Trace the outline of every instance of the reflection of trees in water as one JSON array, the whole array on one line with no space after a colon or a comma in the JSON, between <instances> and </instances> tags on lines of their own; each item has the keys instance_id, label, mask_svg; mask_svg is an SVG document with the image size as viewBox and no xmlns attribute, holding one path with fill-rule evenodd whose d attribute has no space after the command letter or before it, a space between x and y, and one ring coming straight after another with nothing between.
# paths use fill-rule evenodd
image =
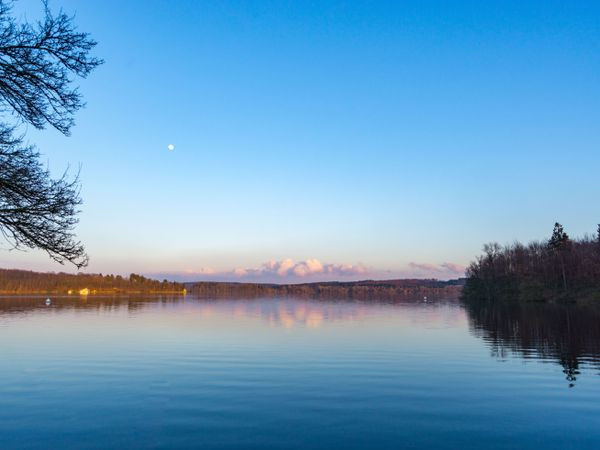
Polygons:
<instances>
[{"instance_id":1,"label":"reflection of trees in water","mask_svg":"<svg viewBox=\"0 0 600 450\"><path fill-rule=\"evenodd\" d=\"M585 306L553 304L471 301L465 303L472 332L483 340L490 346L493 356L504 358L510 353L528 359L542 359L558 362L563 368L567 380L573 387L582 366L600 369L600 306Z\"/></svg>"},{"instance_id":2,"label":"reflection of trees in water","mask_svg":"<svg viewBox=\"0 0 600 450\"><path fill-rule=\"evenodd\" d=\"M105 297L96 296L84 297L52 297L51 305L45 305L45 295L35 297L0 297L0 318L4 315L23 315L64 311L91 311L101 313L115 313L122 312L133 313L147 309L156 309L157 305L166 308L176 308L182 314L195 315L200 318L211 317L217 315L264 320L271 325L287 328L300 327L317 328L329 323L361 321L371 314L387 315L392 309L402 308L401 316L414 326L430 327L436 324L458 323L464 316L463 311L456 307L444 308L444 313L434 313L446 302L430 302L424 305L423 301L384 301L348 299L331 300L298 298L230 298L208 299L191 296L185 298L181 296L127 296ZM428 314L423 314L423 308L427 308Z\"/></svg>"},{"instance_id":3,"label":"reflection of trees in water","mask_svg":"<svg viewBox=\"0 0 600 450\"><path fill-rule=\"evenodd\" d=\"M331 322L340 320L355 320L365 315L368 304L357 301L317 301L301 299L205 299L185 298L181 296L158 296L74 297L52 297L51 304L46 306L45 295L35 297L0 297L0 315L21 315L43 311L63 311L67 310L94 311L109 313L120 311L135 312L159 304L166 306L184 303L190 304L199 315L208 316L216 312L245 317L259 317L272 324L289 328L298 325L313 328L318 327L324 322Z\"/></svg>"},{"instance_id":4,"label":"reflection of trees in water","mask_svg":"<svg viewBox=\"0 0 600 450\"><path fill-rule=\"evenodd\" d=\"M444 301L427 303L411 301L385 301L346 299L331 300L286 297L282 298L226 299L198 299L193 308L204 316L212 316L217 314L263 320L272 325L287 328L301 327L316 328L336 322L358 322L374 316L394 316L402 319L412 326L421 326L426 327L455 325L463 320L464 312L453 303Z\"/></svg>"},{"instance_id":5,"label":"reflection of trees in water","mask_svg":"<svg viewBox=\"0 0 600 450\"><path fill-rule=\"evenodd\" d=\"M70 309L73 310L93 310L101 312L107 312L116 311L122 308L126 308L131 312L142 309L148 304L157 302L165 304L178 303L184 301L184 297L180 296L162 296L158 295L152 296L122 296L108 297L104 296L92 297L81 297L77 296L61 297L50 296L51 300L51 305L45 305L46 296L24 297L9 296L5 297L0 297L0 316L5 315L19 315L41 310L45 310L49 311Z\"/></svg>"}]
</instances>

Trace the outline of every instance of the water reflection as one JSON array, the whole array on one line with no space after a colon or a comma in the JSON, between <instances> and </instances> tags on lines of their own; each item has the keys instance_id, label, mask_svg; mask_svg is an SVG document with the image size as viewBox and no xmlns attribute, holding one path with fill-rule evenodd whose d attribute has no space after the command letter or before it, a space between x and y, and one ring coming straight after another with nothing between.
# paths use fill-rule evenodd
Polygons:
<instances>
[{"instance_id":1,"label":"water reflection","mask_svg":"<svg viewBox=\"0 0 600 450\"><path fill-rule=\"evenodd\" d=\"M457 448L480 447L509 448L599 448L600 384L597 375L600 338L598 309L540 305L477 305L464 308L457 302L389 302L279 298L245 299L200 299L189 297L51 298L50 305L41 297L0 298L0 434L3 448L81 448L97 442L97 448L242 448L291 448L352 448L397 448L399 442L414 448ZM499 363L488 355L490 347L496 358L509 358L509 363ZM537 363L521 364L522 358L534 358ZM577 389L566 389L568 383L577 383Z\"/></svg>"},{"instance_id":2,"label":"water reflection","mask_svg":"<svg viewBox=\"0 0 600 450\"><path fill-rule=\"evenodd\" d=\"M40 317L56 314L56 319L74 313L76 317L82 312L90 313L108 327L111 322L104 316L113 315L125 318L145 317L149 327L170 326L180 330L186 327L197 329L211 327L234 328L251 327L256 331L265 325L290 330L317 330L335 324L343 325L362 324L370 330L375 330L387 321L400 333L409 330L425 338L429 329L467 330L467 322L471 333L485 342L495 359L505 360L513 357L561 364L568 386L574 386L584 369L600 372L600 307L567 305L471 302L463 309L454 302L384 302L349 300L322 300L287 298L249 299L201 299L177 296L133 297L53 297L50 305L46 305L46 297L35 297L0 297L0 319L8 319L4 325L24 317ZM116 327L128 326L123 322L114 322ZM415 351L418 345L415 341L411 345ZM350 338L352 332L347 328Z\"/></svg>"},{"instance_id":3,"label":"water reflection","mask_svg":"<svg viewBox=\"0 0 600 450\"><path fill-rule=\"evenodd\" d=\"M46 304L46 297L8 297L0 297L0 316L22 316L74 311L133 314L158 308L189 318L220 320L243 319L258 319L271 325L288 329L299 328L319 328L329 323L340 322L357 322L373 316L388 317L396 316L398 320L406 320L413 326L429 327L452 326L465 321L464 314L455 302L438 301L426 303L411 301L366 301L346 299L340 300L319 300L302 298L210 299L177 296L85 297L57 297L52 299L50 304ZM445 305L453 305L442 313L438 309Z\"/></svg>"},{"instance_id":4,"label":"water reflection","mask_svg":"<svg viewBox=\"0 0 600 450\"><path fill-rule=\"evenodd\" d=\"M351 321L366 317L368 310L368 305L350 302L322 302L299 299L268 299L261 301L232 301L219 304L220 310L226 312L228 308L231 314L240 317L259 317L272 325L290 329L295 327L318 328L325 323L340 321ZM201 307L206 308L206 303Z\"/></svg>"},{"instance_id":5,"label":"water reflection","mask_svg":"<svg viewBox=\"0 0 600 450\"><path fill-rule=\"evenodd\" d=\"M125 296L119 297L92 297L66 296L49 298L45 296L0 296L0 316L5 315L23 315L35 312L48 311L73 310L93 310L109 312L125 308L130 311L140 310L150 304L160 303L165 304L175 304L183 302L185 298L181 296L154 296L150 297L146 296L132 297Z\"/></svg>"},{"instance_id":6,"label":"water reflection","mask_svg":"<svg viewBox=\"0 0 600 450\"><path fill-rule=\"evenodd\" d=\"M536 359L559 363L562 367L569 386L573 387L584 366L593 370L600 370L600 307L596 306L565 305L538 303L521 303L487 302L470 302L465 306L468 313L470 328L473 334L483 339L491 350L492 356L503 360L512 354L527 359Z\"/></svg>"}]
</instances>

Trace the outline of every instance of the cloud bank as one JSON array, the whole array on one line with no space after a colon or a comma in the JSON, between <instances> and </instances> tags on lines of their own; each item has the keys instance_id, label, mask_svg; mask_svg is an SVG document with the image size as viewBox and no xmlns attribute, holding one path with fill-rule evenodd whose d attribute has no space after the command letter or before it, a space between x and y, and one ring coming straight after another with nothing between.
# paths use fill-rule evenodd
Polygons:
<instances>
[{"instance_id":1,"label":"cloud bank","mask_svg":"<svg viewBox=\"0 0 600 450\"><path fill-rule=\"evenodd\" d=\"M219 271L209 267L188 270L179 273L161 274L154 274L173 279L191 281L209 280L214 281L242 281L265 282L300 282L330 280L341 278L351 279L364 278L368 276L370 272L363 264L342 264L324 263L314 258L296 262L289 258L277 261L268 261L257 267L251 268L238 267L231 270Z\"/></svg>"},{"instance_id":2,"label":"cloud bank","mask_svg":"<svg viewBox=\"0 0 600 450\"><path fill-rule=\"evenodd\" d=\"M420 278L450 279L464 276L465 267L459 264L448 262L439 263L417 262L410 262L404 269L394 270L375 270L362 264L332 263L324 263L314 257L297 262L290 258L279 260L272 260L255 267L239 267L227 270L219 270L209 267L204 267L187 270L181 272L159 273L147 273L146 275L161 279L165 278L178 281L218 281L241 282L294 283L299 283L321 281L379 279Z\"/></svg>"},{"instance_id":3,"label":"cloud bank","mask_svg":"<svg viewBox=\"0 0 600 450\"><path fill-rule=\"evenodd\" d=\"M368 270L363 265L339 264L323 264L317 259L308 259L297 263L288 258L281 261L271 261L264 264L258 269L253 270L251 273L258 276L267 275L276 275L280 277L286 277L293 276L303 278L311 275L326 274L340 276L350 276L367 274Z\"/></svg>"},{"instance_id":4,"label":"cloud bank","mask_svg":"<svg viewBox=\"0 0 600 450\"><path fill-rule=\"evenodd\" d=\"M442 277L443 276L463 276L465 271L466 267L459 264L449 262L445 262L440 264L428 263L420 263L410 262L409 267L415 271L419 274L419 273Z\"/></svg>"}]
</instances>

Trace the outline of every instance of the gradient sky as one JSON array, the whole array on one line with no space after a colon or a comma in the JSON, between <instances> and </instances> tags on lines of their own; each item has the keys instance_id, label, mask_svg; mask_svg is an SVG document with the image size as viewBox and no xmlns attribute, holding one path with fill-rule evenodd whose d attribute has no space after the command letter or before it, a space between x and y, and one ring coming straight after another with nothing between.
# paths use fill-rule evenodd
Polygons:
<instances>
[{"instance_id":1,"label":"gradient sky","mask_svg":"<svg viewBox=\"0 0 600 450\"><path fill-rule=\"evenodd\" d=\"M27 137L40 148L54 173L81 164L83 207L78 233L92 258L87 272L142 273L190 279L250 279L260 281L285 281L416 276L455 277L488 241L506 242L545 238L557 219L575 236L594 231L600 219L597 209L600 159L600 6L599 2L456 2L142 1L136 2L51 0L50 7L76 13L76 24L99 42L96 53L107 62L80 85L88 107L78 113L71 138L49 129L39 132L29 127ZM0 266L43 270L66 270L36 250L25 253L0 251ZM15 14L37 19L42 9L38 0L21 0L15 4Z\"/></svg>"}]
</instances>

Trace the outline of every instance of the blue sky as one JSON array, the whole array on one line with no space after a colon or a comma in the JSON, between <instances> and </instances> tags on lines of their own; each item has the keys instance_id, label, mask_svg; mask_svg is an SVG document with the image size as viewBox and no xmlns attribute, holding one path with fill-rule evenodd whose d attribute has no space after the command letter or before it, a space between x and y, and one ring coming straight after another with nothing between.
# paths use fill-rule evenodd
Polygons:
<instances>
[{"instance_id":1,"label":"blue sky","mask_svg":"<svg viewBox=\"0 0 600 450\"><path fill-rule=\"evenodd\" d=\"M274 2L50 1L51 8L74 12L80 29L87 31L99 42L96 53L107 62L80 85L87 104L69 138L49 129L39 132L30 128L26 137L40 149L54 172L81 165L83 207L78 232L92 259L87 272L120 273L138 272L190 279L249 279L259 281L300 281L318 279L384 278L411 276L455 277L488 241L506 242L544 238L558 219L573 236L594 231L600 219L597 210L600 127L600 5L596 2ZM52 262L42 252L0 252L0 266L48 270L72 270ZM34 20L42 10L38 1L21 0L15 4L15 13Z\"/></svg>"}]
</instances>

